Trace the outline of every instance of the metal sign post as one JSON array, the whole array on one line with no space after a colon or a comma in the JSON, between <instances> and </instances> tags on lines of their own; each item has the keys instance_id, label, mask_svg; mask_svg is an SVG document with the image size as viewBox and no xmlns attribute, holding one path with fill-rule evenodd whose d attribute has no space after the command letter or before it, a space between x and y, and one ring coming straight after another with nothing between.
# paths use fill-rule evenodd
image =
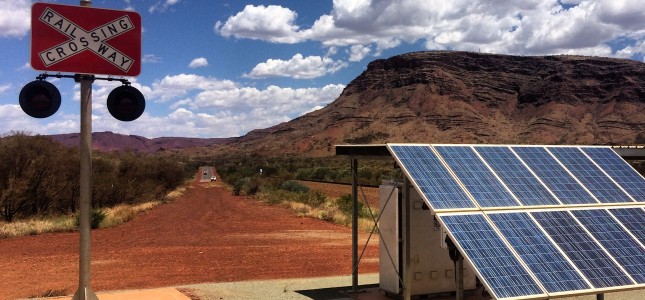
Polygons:
<instances>
[{"instance_id":1,"label":"metal sign post","mask_svg":"<svg viewBox=\"0 0 645 300\"><path fill-rule=\"evenodd\" d=\"M79 211L80 250L79 257L79 287L72 300L91 300L98 299L92 290L90 285L91 239L91 207L92 185L92 123L91 119L92 89L92 83L95 77L88 75L80 75L80 93L81 91L80 118L81 125L80 132L80 188Z\"/></svg>"},{"instance_id":2,"label":"metal sign post","mask_svg":"<svg viewBox=\"0 0 645 300\"><path fill-rule=\"evenodd\" d=\"M72 300L98 300L98 298L91 288L90 264L91 260L91 207L92 185L92 123L91 116L92 88L93 76L80 75L80 91L81 95L80 112L80 186L79 209L79 230L80 234L79 249L79 286ZM91 0L81 0L80 5L86 7L91 7Z\"/></svg>"},{"instance_id":3,"label":"metal sign post","mask_svg":"<svg viewBox=\"0 0 645 300\"><path fill-rule=\"evenodd\" d=\"M90 76L80 76L80 91L81 95L80 112L80 178L79 223L80 238L79 245L79 287L72 300L98 300L98 298L91 288L90 264L91 260L91 212L92 180L92 122L91 118L92 86L93 78ZM91 0L81 0L80 5L86 7L91 7Z\"/></svg>"}]
</instances>

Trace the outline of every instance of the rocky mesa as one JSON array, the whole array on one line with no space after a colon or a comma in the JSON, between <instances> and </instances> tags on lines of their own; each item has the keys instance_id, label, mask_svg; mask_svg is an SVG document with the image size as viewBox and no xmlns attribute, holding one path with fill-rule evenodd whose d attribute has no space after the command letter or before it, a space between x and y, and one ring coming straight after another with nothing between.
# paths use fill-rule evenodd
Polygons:
<instances>
[{"instance_id":1,"label":"rocky mesa","mask_svg":"<svg viewBox=\"0 0 645 300\"><path fill-rule=\"evenodd\" d=\"M367 144L393 142L452 143L571 144L645 144L645 69L645 63L630 60L566 55L530 57L461 52L432 51L410 53L371 62L366 70L348 85L336 101L321 109L284 123L266 129L254 130L226 147L235 147L239 151L267 155L288 153L292 154L329 155L334 153L334 144Z\"/></svg>"}]
</instances>

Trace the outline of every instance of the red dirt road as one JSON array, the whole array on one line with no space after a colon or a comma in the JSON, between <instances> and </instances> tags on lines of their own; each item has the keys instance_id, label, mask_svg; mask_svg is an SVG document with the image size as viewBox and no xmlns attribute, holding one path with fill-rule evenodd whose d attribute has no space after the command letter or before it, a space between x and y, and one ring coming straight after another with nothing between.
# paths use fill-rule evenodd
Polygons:
<instances>
[{"instance_id":1,"label":"red dirt road","mask_svg":"<svg viewBox=\"0 0 645 300\"><path fill-rule=\"evenodd\" d=\"M230 191L216 184L195 182L179 199L137 216L134 220L117 227L92 231L92 287L94 291L160 287L195 283L338 275L351 274L351 229L319 220L298 217L288 209L264 204L252 199L232 196ZM66 294L73 294L78 286L78 232L73 232L5 239L0 239L0 299L11 299L42 295L47 291L62 291ZM360 265L361 272L377 272L378 243L371 242Z\"/></svg>"}]
</instances>

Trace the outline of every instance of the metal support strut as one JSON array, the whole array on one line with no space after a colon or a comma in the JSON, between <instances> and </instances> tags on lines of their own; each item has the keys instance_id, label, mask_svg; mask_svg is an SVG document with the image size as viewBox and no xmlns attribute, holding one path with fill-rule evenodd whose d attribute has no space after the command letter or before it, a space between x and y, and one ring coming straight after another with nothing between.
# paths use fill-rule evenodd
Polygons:
<instances>
[{"instance_id":1,"label":"metal support strut","mask_svg":"<svg viewBox=\"0 0 645 300\"><path fill-rule=\"evenodd\" d=\"M358 160L352 157L351 161L352 182L352 201L353 205L352 216L352 279L352 293L358 293L358 237L358 191L357 182Z\"/></svg>"},{"instance_id":2,"label":"metal support strut","mask_svg":"<svg viewBox=\"0 0 645 300\"><path fill-rule=\"evenodd\" d=\"M94 75L84 74L67 75L63 74L52 74L42 73L35 78L38 80L43 80L49 77L62 78L73 78L77 82L81 82L82 79L87 79L92 81L97 80L115 81L119 81L123 84L128 86L132 84L129 80L122 78L102 77L98 77Z\"/></svg>"}]
</instances>

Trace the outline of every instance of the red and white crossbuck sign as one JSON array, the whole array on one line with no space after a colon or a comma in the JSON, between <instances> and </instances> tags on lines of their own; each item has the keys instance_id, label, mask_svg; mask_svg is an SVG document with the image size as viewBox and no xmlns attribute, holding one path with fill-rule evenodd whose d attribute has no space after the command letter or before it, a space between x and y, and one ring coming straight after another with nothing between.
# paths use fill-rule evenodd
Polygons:
<instances>
[{"instance_id":1,"label":"red and white crossbuck sign","mask_svg":"<svg viewBox=\"0 0 645 300\"><path fill-rule=\"evenodd\" d=\"M135 76L140 73L141 57L141 16L135 12L100 9L76 6L59 5L42 3L35 3L32 8L32 30L31 65L35 70L125 76Z\"/></svg>"}]
</instances>

